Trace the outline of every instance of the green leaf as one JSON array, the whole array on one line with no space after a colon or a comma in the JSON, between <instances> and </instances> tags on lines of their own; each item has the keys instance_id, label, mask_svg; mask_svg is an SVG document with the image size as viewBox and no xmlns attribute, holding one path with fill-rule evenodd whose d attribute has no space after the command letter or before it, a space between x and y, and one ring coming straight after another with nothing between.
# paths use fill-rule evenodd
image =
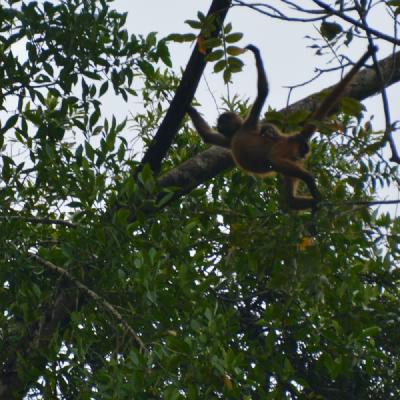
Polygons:
<instances>
[{"instance_id":1,"label":"green leaf","mask_svg":"<svg viewBox=\"0 0 400 400\"><path fill-rule=\"evenodd\" d=\"M89 125L90 129L92 129L99 119L100 115L100 109L96 109L91 115L89 121Z\"/></svg>"},{"instance_id":2,"label":"green leaf","mask_svg":"<svg viewBox=\"0 0 400 400\"><path fill-rule=\"evenodd\" d=\"M344 42L346 46L349 46L352 41L354 37L353 29L349 29L346 33L346 38L345 42Z\"/></svg>"},{"instance_id":3,"label":"green leaf","mask_svg":"<svg viewBox=\"0 0 400 400\"><path fill-rule=\"evenodd\" d=\"M17 123L19 116L20 115L16 114L12 116L6 121L6 122L4 126L1 128L0 133L3 134L8 130L14 126Z\"/></svg>"},{"instance_id":4,"label":"green leaf","mask_svg":"<svg viewBox=\"0 0 400 400\"><path fill-rule=\"evenodd\" d=\"M287 121L290 125L294 125L295 126L305 121L307 117L308 117L310 113L308 111L304 110L297 110L297 111L290 113L287 117Z\"/></svg>"},{"instance_id":5,"label":"green leaf","mask_svg":"<svg viewBox=\"0 0 400 400\"><path fill-rule=\"evenodd\" d=\"M2 179L7 183L11 179L13 170L11 166L15 164L13 160L9 157L4 155L2 157L3 166L2 164Z\"/></svg>"},{"instance_id":6,"label":"green leaf","mask_svg":"<svg viewBox=\"0 0 400 400\"><path fill-rule=\"evenodd\" d=\"M178 34L174 33L176 34L171 34L165 39L169 41L181 42L179 43L186 42L191 42L195 40L197 36L196 35L191 33L185 34Z\"/></svg>"},{"instance_id":7,"label":"green leaf","mask_svg":"<svg viewBox=\"0 0 400 400\"><path fill-rule=\"evenodd\" d=\"M231 23L229 23L225 25L223 29L223 31L225 35L229 34L232 30L232 28L233 28Z\"/></svg>"},{"instance_id":8,"label":"green leaf","mask_svg":"<svg viewBox=\"0 0 400 400\"><path fill-rule=\"evenodd\" d=\"M96 80L100 80L102 79L101 75L95 72L87 71L83 71L83 75L84 75L92 79Z\"/></svg>"},{"instance_id":9,"label":"green leaf","mask_svg":"<svg viewBox=\"0 0 400 400\"><path fill-rule=\"evenodd\" d=\"M202 25L202 23L198 21L194 20L187 20L184 22L190 26L190 27L194 29L199 29L197 30L201 29Z\"/></svg>"},{"instance_id":10,"label":"green leaf","mask_svg":"<svg viewBox=\"0 0 400 400\"><path fill-rule=\"evenodd\" d=\"M88 158L92 161L94 160L94 158L95 152L93 148L90 144L90 143L86 141L85 144L85 152Z\"/></svg>"},{"instance_id":11,"label":"green leaf","mask_svg":"<svg viewBox=\"0 0 400 400\"><path fill-rule=\"evenodd\" d=\"M360 102L352 98L345 97L341 99L340 104L342 112L349 115L356 116L357 116L363 111L364 107Z\"/></svg>"},{"instance_id":12,"label":"green leaf","mask_svg":"<svg viewBox=\"0 0 400 400\"><path fill-rule=\"evenodd\" d=\"M234 46L231 46L227 47L227 53L232 56L237 56L242 54L246 51L242 48L241 48Z\"/></svg>"},{"instance_id":13,"label":"green leaf","mask_svg":"<svg viewBox=\"0 0 400 400\"><path fill-rule=\"evenodd\" d=\"M149 165L145 165L139 175L139 179L149 193L151 193L155 190L156 186L156 184L153 173Z\"/></svg>"},{"instance_id":14,"label":"green leaf","mask_svg":"<svg viewBox=\"0 0 400 400\"><path fill-rule=\"evenodd\" d=\"M241 33L233 33L225 36L225 41L228 43L234 43L239 41L243 38L243 34Z\"/></svg>"},{"instance_id":15,"label":"green leaf","mask_svg":"<svg viewBox=\"0 0 400 400\"><path fill-rule=\"evenodd\" d=\"M118 159L119 163L120 162L125 158L126 148L124 143L121 143L118 149L117 155Z\"/></svg>"},{"instance_id":16,"label":"green leaf","mask_svg":"<svg viewBox=\"0 0 400 400\"><path fill-rule=\"evenodd\" d=\"M169 50L165 40L163 40L159 42L157 48L157 52L164 64L170 67L172 67L172 62L171 62Z\"/></svg>"},{"instance_id":17,"label":"green leaf","mask_svg":"<svg viewBox=\"0 0 400 400\"><path fill-rule=\"evenodd\" d=\"M218 60L224 56L224 54L223 50L216 50L206 55L205 60L209 62L215 61Z\"/></svg>"},{"instance_id":18,"label":"green leaf","mask_svg":"<svg viewBox=\"0 0 400 400\"><path fill-rule=\"evenodd\" d=\"M156 45L157 41L156 32L151 32L147 35L146 40L146 44L150 47L152 47Z\"/></svg>"},{"instance_id":19,"label":"green leaf","mask_svg":"<svg viewBox=\"0 0 400 400\"><path fill-rule=\"evenodd\" d=\"M140 68L147 78L151 79L154 77L155 73L154 66L145 60L139 60L138 63L139 68Z\"/></svg>"},{"instance_id":20,"label":"green leaf","mask_svg":"<svg viewBox=\"0 0 400 400\"><path fill-rule=\"evenodd\" d=\"M225 60L222 60L218 62L214 65L214 72L217 73L221 71L226 68L226 64L227 65Z\"/></svg>"},{"instance_id":21,"label":"green leaf","mask_svg":"<svg viewBox=\"0 0 400 400\"><path fill-rule=\"evenodd\" d=\"M333 40L335 37L343 31L343 29L341 25L335 22L335 23L325 21L321 23L320 30L321 34L329 41Z\"/></svg>"},{"instance_id":22,"label":"green leaf","mask_svg":"<svg viewBox=\"0 0 400 400\"><path fill-rule=\"evenodd\" d=\"M230 68L239 68L239 70L241 70L244 64L242 60L236 57L228 57L227 61Z\"/></svg>"},{"instance_id":23,"label":"green leaf","mask_svg":"<svg viewBox=\"0 0 400 400\"><path fill-rule=\"evenodd\" d=\"M205 40L204 43L205 47L208 49L214 48L220 46L222 44L222 40L220 38L216 37Z\"/></svg>"},{"instance_id":24,"label":"green leaf","mask_svg":"<svg viewBox=\"0 0 400 400\"><path fill-rule=\"evenodd\" d=\"M365 337L371 337L376 336L383 330L378 326L372 326L367 328L362 331L362 336Z\"/></svg>"},{"instance_id":25,"label":"green leaf","mask_svg":"<svg viewBox=\"0 0 400 400\"><path fill-rule=\"evenodd\" d=\"M108 81L106 81L101 85L99 93L99 97L100 97L106 93L108 89L109 84Z\"/></svg>"},{"instance_id":26,"label":"green leaf","mask_svg":"<svg viewBox=\"0 0 400 400\"><path fill-rule=\"evenodd\" d=\"M223 73L223 78L225 83L226 83L230 82L232 74L231 70L228 68L226 68Z\"/></svg>"}]
</instances>

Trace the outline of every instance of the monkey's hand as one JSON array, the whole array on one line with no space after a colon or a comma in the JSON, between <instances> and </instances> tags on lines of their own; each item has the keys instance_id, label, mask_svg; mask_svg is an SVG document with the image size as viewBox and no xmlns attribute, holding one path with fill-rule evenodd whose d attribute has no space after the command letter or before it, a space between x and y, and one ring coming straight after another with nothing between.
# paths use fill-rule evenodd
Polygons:
<instances>
[{"instance_id":1,"label":"monkey's hand","mask_svg":"<svg viewBox=\"0 0 400 400\"><path fill-rule=\"evenodd\" d=\"M199 114L198 112L193 106L189 105L187 108L187 112L189 116L197 115Z\"/></svg>"},{"instance_id":2,"label":"monkey's hand","mask_svg":"<svg viewBox=\"0 0 400 400\"><path fill-rule=\"evenodd\" d=\"M256 54L259 54L260 53L259 49L255 46L250 44L251 45L248 45L244 48L251 51Z\"/></svg>"},{"instance_id":3,"label":"monkey's hand","mask_svg":"<svg viewBox=\"0 0 400 400\"><path fill-rule=\"evenodd\" d=\"M378 47L375 45L369 45L368 47L368 51L367 51L371 56L374 52L375 54L378 50Z\"/></svg>"}]
</instances>

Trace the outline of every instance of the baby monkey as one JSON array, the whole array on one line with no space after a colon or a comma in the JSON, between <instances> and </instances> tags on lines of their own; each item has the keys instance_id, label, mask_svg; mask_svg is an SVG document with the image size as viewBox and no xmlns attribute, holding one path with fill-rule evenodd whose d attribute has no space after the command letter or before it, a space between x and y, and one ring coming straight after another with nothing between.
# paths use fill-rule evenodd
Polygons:
<instances>
[{"instance_id":1,"label":"baby monkey","mask_svg":"<svg viewBox=\"0 0 400 400\"><path fill-rule=\"evenodd\" d=\"M289 207L296 210L315 208L319 200L319 193L313 175L303 167L304 161L310 152L309 140L316 130L316 123L326 117L338 102L341 96L354 76L362 67L366 61L376 49L371 47L323 100L319 106L311 115L301 131L288 135L283 134L275 125L268 123L260 124L259 119L261 111L269 91L268 83L262 59L258 48L249 44L246 48L254 53L258 75L258 90L256 98L247 117L243 120L240 116L233 112L225 112L218 117L217 124L217 132L213 131L207 123L194 107L190 106L188 112L197 131L205 142L230 149L233 159L238 166L247 173L259 177L264 177L278 172L284 176L288 203ZM311 196L301 196L297 194L299 180L303 181L307 186Z\"/></svg>"}]
</instances>

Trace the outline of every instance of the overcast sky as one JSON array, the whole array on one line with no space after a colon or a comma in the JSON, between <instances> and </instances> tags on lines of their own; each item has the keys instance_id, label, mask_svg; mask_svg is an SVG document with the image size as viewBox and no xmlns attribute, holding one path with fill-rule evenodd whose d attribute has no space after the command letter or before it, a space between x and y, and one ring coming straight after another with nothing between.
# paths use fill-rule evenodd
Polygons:
<instances>
[{"instance_id":1,"label":"overcast sky","mask_svg":"<svg viewBox=\"0 0 400 400\"><path fill-rule=\"evenodd\" d=\"M285 86L295 85L306 81L313 77L315 68L327 68L327 62L331 60L331 56L319 57L315 56L315 50L307 47L312 44L310 40L305 38L306 35L317 36L318 23L313 24L286 22L272 19L244 7L235 7L229 11L226 21L232 22L235 31L243 32L244 36L239 45L251 43L259 47L263 57L271 89L268 104L277 109L284 107L287 101L288 91ZM193 31L184 21L188 19L196 19L197 10L206 13L212 0L157 0L135 1L117 0L114 4L119 10L128 12L127 27L130 32L144 35L152 31L158 32L160 38L172 33L187 33ZM242 73L234 75L234 79L230 89L232 94L238 94L245 98L255 96L256 74L252 53L241 56L246 64ZM338 81L340 77L340 71L325 75L307 86L294 91L291 96L291 103ZM191 53L193 44L184 43L172 46L173 65L177 70L185 67ZM221 74L216 75L212 71L212 67L208 67L205 72L205 76L218 100L227 93ZM196 95L204 108L215 119L217 115L213 101L203 79ZM387 29L390 34L389 18L376 8L376 13L369 22L381 30ZM365 50L366 43L364 41L357 44L352 44L349 55L355 61ZM382 58L391 52L390 46L380 45L378 57ZM380 101L374 101L370 113L382 115ZM299 3L314 9L310 0L304 0ZM392 111L394 119L399 119L398 108ZM378 118L376 123L381 125L384 119ZM277 0L270 4L279 4Z\"/></svg>"}]
</instances>

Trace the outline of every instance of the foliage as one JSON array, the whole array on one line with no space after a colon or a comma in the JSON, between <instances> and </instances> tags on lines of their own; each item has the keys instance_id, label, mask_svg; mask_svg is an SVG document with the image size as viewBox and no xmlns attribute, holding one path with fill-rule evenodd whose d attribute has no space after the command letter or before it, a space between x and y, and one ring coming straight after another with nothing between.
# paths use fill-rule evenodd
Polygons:
<instances>
[{"instance_id":1,"label":"foliage","mask_svg":"<svg viewBox=\"0 0 400 400\"><path fill-rule=\"evenodd\" d=\"M316 214L287 212L282 204L276 179L258 181L233 169L167 206L157 192L156 180L145 167L135 180L130 171L135 167L125 122L102 117L102 97L110 91L124 99L140 95L146 111L135 114L133 122L144 143L149 144L153 130L160 124L167 102L179 81L171 71L167 42L153 34L143 37L129 36L124 27L125 16L109 8L108 1L66 0L59 4L13 1L0 8L2 151L0 198L0 305L0 398L121 399L374 399L400 397L398 312L399 306L399 220L386 213L345 204L347 200L367 200L386 184L396 184L397 169L378 157L371 157L381 145L382 133L371 131L371 125L353 117L362 110L352 101L344 101L342 114L320 127L322 134L313 144L313 155L309 162L326 201ZM202 149L202 145L186 124L162 167L167 171ZM302 113L284 116L271 110L265 117L289 131L305 119ZM66 271L85 286L79 288L71 279L32 257L32 253ZM145 344L145 350L120 321L125 321ZM113 307L111 311L90 294L90 289ZM145 79L144 91L133 90L136 80ZM25 46L26 57L17 56L15 46Z\"/></svg>"},{"instance_id":2,"label":"foliage","mask_svg":"<svg viewBox=\"0 0 400 400\"><path fill-rule=\"evenodd\" d=\"M233 73L237 73L241 71L244 63L237 57L245 51L243 48L233 45L242 39L243 34L239 32L232 32L233 27L231 23L225 25L217 37L211 35L217 22L217 16L213 15L207 16L198 11L198 20L189 20L185 22L192 28L199 31L198 35L191 33L181 34L175 33L168 36L169 40L177 42L191 42L195 40L199 52L206 55L207 62L215 62L214 67L214 72L218 73L222 71L225 83L230 82Z\"/></svg>"}]
</instances>

